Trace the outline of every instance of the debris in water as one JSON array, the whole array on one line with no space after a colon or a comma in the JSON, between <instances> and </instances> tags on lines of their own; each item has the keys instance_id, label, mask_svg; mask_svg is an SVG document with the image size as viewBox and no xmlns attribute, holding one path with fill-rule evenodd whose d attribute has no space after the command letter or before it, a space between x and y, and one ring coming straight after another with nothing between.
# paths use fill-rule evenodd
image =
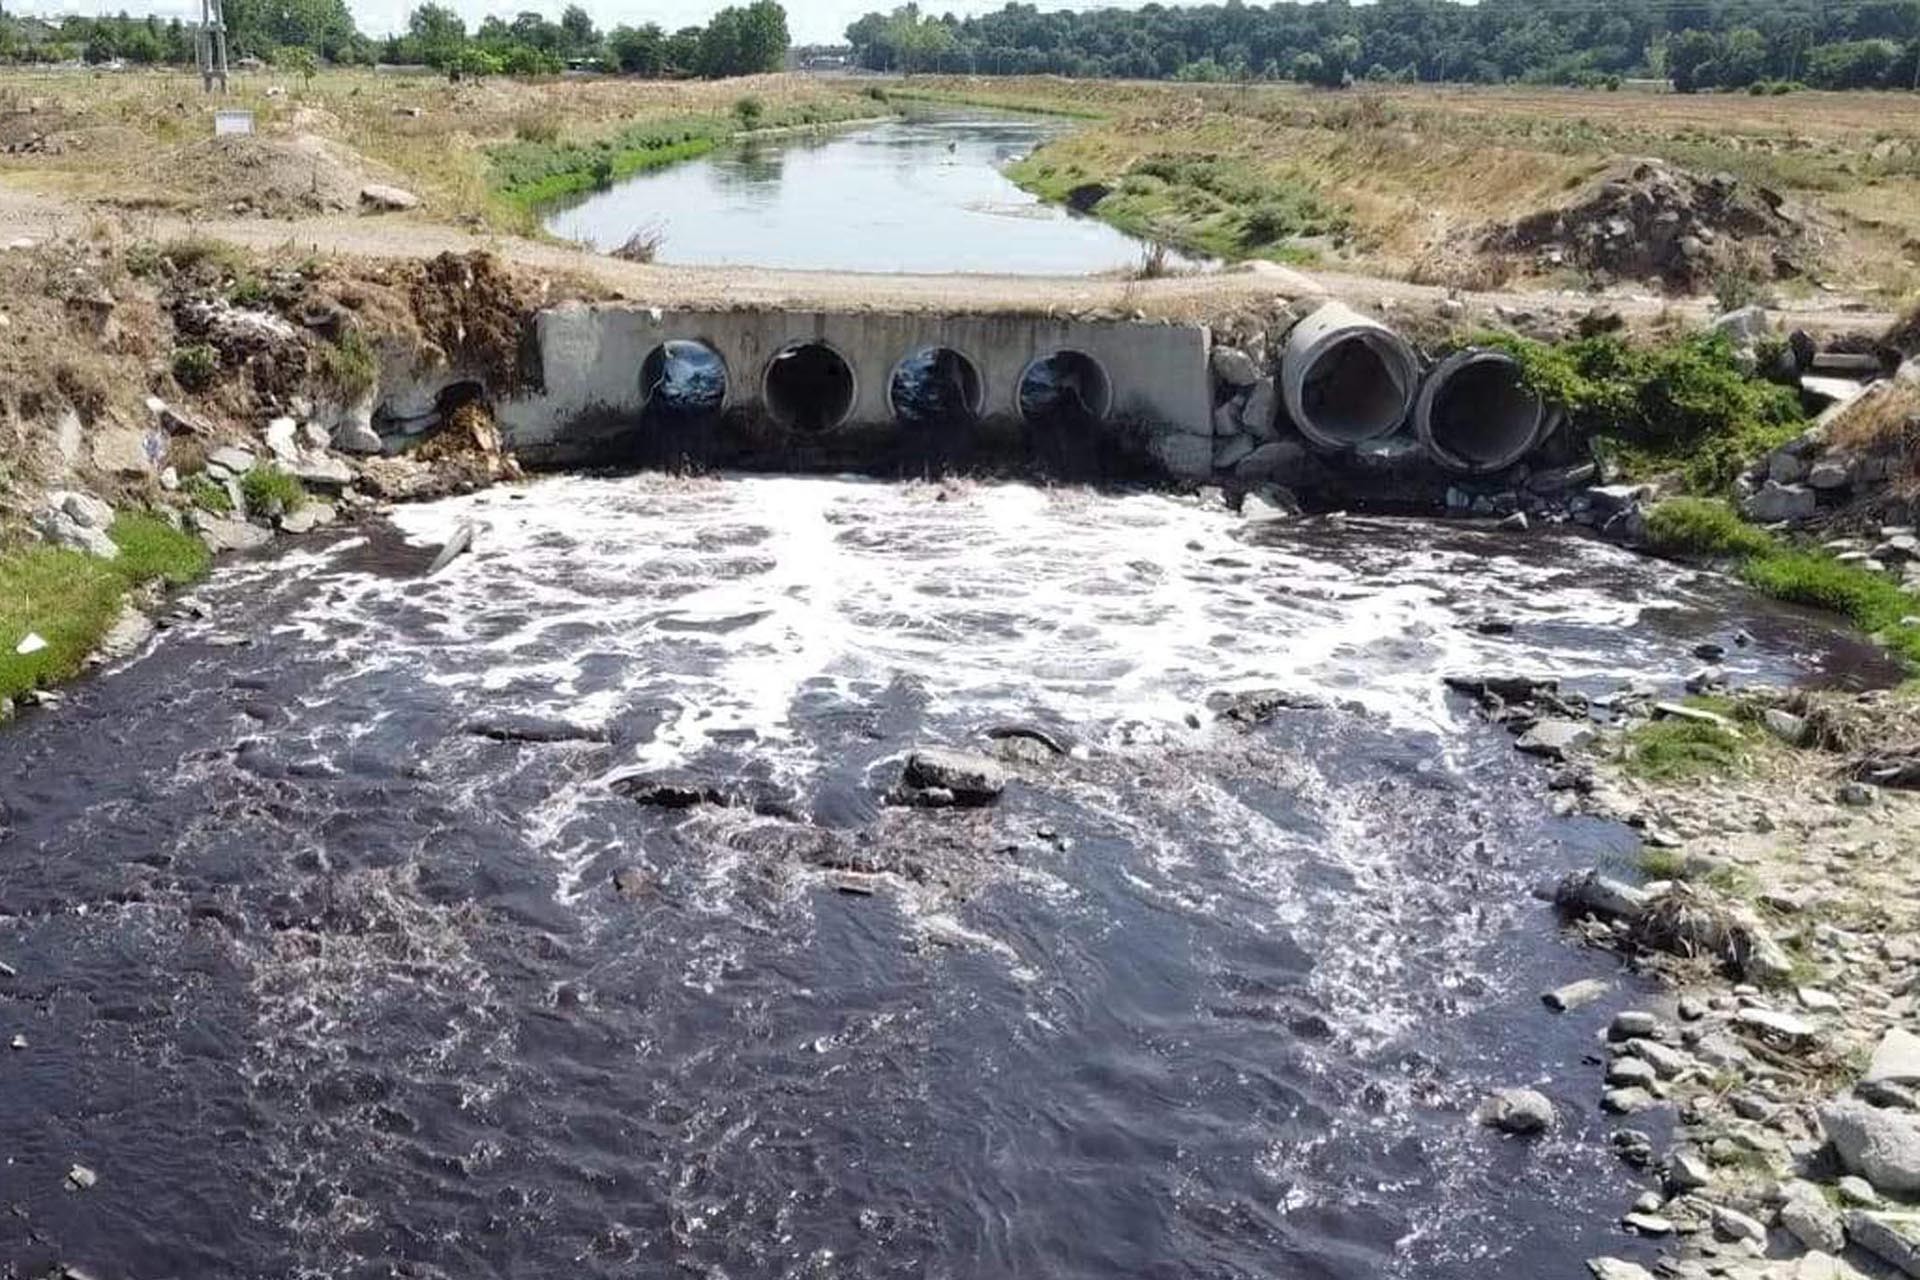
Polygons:
<instances>
[{"instance_id":1,"label":"debris in water","mask_svg":"<svg viewBox=\"0 0 1920 1280\"><path fill-rule=\"evenodd\" d=\"M477 532L476 524L470 521L463 521L450 538L423 576L430 577L437 575L461 555L469 550Z\"/></svg>"},{"instance_id":2,"label":"debris in water","mask_svg":"<svg viewBox=\"0 0 1920 1280\"><path fill-rule=\"evenodd\" d=\"M98 1175L91 1168L76 1163L70 1169L67 1175L67 1181L71 1188L77 1190L88 1190L93 1188L98 1180Z\"/></svg>"}]
</instances>

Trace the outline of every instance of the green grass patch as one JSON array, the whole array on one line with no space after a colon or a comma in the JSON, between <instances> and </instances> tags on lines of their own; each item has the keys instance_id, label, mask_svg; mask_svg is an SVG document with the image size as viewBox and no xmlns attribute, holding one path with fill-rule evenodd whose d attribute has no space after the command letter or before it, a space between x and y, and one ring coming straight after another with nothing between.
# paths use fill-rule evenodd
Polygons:
<instances>
[{"instance_id":1,"label":"green grass patch","mask_svg":"<svg viewBox=\"0 0 1920 1280\"><path fill-rule=\"evenodd\" d=\"M307 495L301 483L295 476L279 467L268 463L254 467L240 478L239 484L249 511L259 513L289 513L297 510L307 502Z\"/></svg>"},{"instance_id":2,"label":"green grass patch","mask_svg":"<svg viewBox=\"0 0 1920 1280\"><path fill-rule=\"evenodd\" d=\"M1647 515L1647 535L1650 547L1660 555L1691 556L1719 559L1743 559L1772 552L1778 541L1766 531L1746 523L1727 503L1714 499L1682 497L1661 503Z\"/></svg>"},{"instance_id":3,"label":"green grass patch","mask_svg":"<svg viewBox=\"0 0 1920 1280\"><path fill-rule=\"evenodd\" d=\"M194 505L205 511L220 515L232 515L234 508L232 498L226 487L202 473L193 476L183 483L182 491Z\"/></svg>"},{"instance_id":4,"label":"green grass patch","mask_svg":"<svg viewBox=\"0 0 1920 1280\"><path fill-rule=\"evenodd\" d=\"M1625 769L1634 776L1651 781L1680 781L1710 777L1735 776L1746 764L1745 742L1737 730L1688 719L1670 718L1647 722L1628 731Z\"/></svg>"},{"instance_id":5,"label":"green grass patch","mask_svg":"<svg viewBox=\"0 0 1920 1280\"><path fill-rule=\"evenodd\" d=\"M174 378L181 388L190 392L202 392L212 387L217 377L219 366L218 355L210 345L194 344L177 349L173 356L172 371Z\"/></svg>"},{"instance_id":6,"label":"green grass patch","mask_svg":"<svg viewBox=\"0 0 1920 1280\"><path fill-rule=\"evenodd\" d=\"M1752 459L1780 446L1804 430L1807 422L1794 391L1744 373L1728 340L1720 335L1698 334L1659 346L1637 346L1615 335L1601 335L1554 347L1501 333L1476 337L1475 342L1510 352L1521 362L1528 384L1550 402L1565 407L1574 429L1602 440L1628 476L1676 475L1690 494L1724 493Z\"/></svg>"},{"instance_id":7,"label":"green grass patch","mask_svg":"<svg viewBox=\"0 0 1920 1280\"><path fill-rule=\"evenodd\" d=\"M210 557L201 541L150 515L123 514L109 531L122 553L110 562L76 551L36 544L0 554L0 697L10 697L72 677L116 619L128 589L156 580L179 586L204 574ZM36 634L46 641L46 648L24 656L16 651L28 634Z\"/></svg>"},{"instance_id":8,"label":"green grass patch","mask_svg":"<svg viewBox=\"0 0 1920 1280\"><path fill-rule=\"evenodd\" d=\"M320 346L318 377L322 383L340 397L344 403L354 403L374 387L379 373L378 360L371 346L358 330L349 328L341 332L337 340Z\"/></svg>"}]
</instances>

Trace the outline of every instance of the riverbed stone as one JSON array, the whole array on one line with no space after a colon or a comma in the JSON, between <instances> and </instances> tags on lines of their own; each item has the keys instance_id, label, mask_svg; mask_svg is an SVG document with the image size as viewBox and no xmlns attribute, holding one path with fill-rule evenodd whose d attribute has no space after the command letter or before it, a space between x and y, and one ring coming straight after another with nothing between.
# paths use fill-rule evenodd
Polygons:
<instances>
[{"instance_id":1,"label":"riverbed stone","mask_svg":"<svg viewBox=\"0 0 1920 1280\"><path fill-rule=\"evenodd\" d=\"M1531 1135L1547 1131L1553 1127L1557 1117L1551 1101L1538 1091L1521 1088L1504 1090L1491 1096L1482 1104L1477 1113L1480 1123L1512 1135Z\"/></svg>"},{"instance_id":2,"label":"riverbed stone","mask_svg":"<svg viewBox=\"0 0 1920 1280\"><path fill-rule=\"evenodd\" d=\"M942 747L924 747L915 750L908 757L902 773L903 786L913 790L943 790L951 793L957 802L965 804L986 804L998 799L1007 784L1007 775L1003 765L991 758L980 754Z\"/></svg>"},{"instance_id":3,"label":"riverbed stone","mask_svg":"<svg viewBox=\"0 0 1920 1280\"><path fill-rule=\"evenodd\" d=\"M1900 1026L1887 1030L1876 1048L1861 1082L1865 1084L1920 1084L1920 1037Z\"/></svg>"},{"instance_id":4,"label":"riverbed stone","mask_svg":"<svg viewBox=\"0 0 1920 1280\"><path fill-rule=\"evenodd\" d=\"M1851 468L1845 460L1829 458L1814 463L1809 469L1806 481L1808 486L1817 491L1837 490L1848 487L1851 481Z\"/></svg>"},{"instance_id":5,"label":"riverbed stone","mask_svg":"<svg viewBox=\"0 0 1920 1280\"><path fill-rule=\"evenodd\" d=\"M1571 916L1592 915L1609 920L1618 919L1631 921L1639 918L1647 909L1650 897L1645 890L1605 875L1595 868L1582 872L1571 873L1556 886L1554 900L1559 909Z\"/></svg>"},{"instance_id":6,"label":"riverbed stone","mask_svg":"<svg viewBox=\"0 0 1920 1280\"><path fill-rule=\"evenodd\" d=\"M1907 1196L1920 1195L1920 1115L1876 1108L1861 1102L1844 1100L1820 1109L1820 1123L1841 1164L1847 1171L1864 1177L1880 1195Z\"/></svg>"},{"instance_id":7,"label":"riverbed stone","mask_svg":"<svg viewBox=\"0 0 1920 1280\"><path fill-rule=\"evenodd\" d=\"M1763 715L1763 725L1774 737L1791 746L1801 746L1808 736L1808 725L1806 719L1779 708L1768 708Z\"/></svg>"},{"instance_id":8,"label":"riverbed stone","mask_svg":"<svg viewBox=\"0 0 1920 1280\"><path fill-rule=\"evenodd\" d=\"M1596 1280L1655 1280L1653 1274L1638 1264L1619 1259L1609 1258L1596 1258L1588 1260L1586 1265Z\"/></svg>"},{"instance_id":9,"label":"riverbed stone","mask_svg":"<svg viewBox=\"0 0 1920 1280\"><path fill-rule=\"evenodd\" d=\"M1846 1241L1842 1216L1819 1188L1807 1181L1796 1179L1784 1184L1784 1197L1779 1214L1780 1225L1810 1250L1836 1254L1844 1252Z\"/></svg>"},{"instance_id":10,"label":"riverbed stone","mask_svg":"<svg viewBox=\"0 0 1920 1280\"><path fill-rule=\"evenodd\" d=\"M1658 1099L1646 1089L1635 1087L1610 1088L1603 1094L1602 1107L1607 1112L1620 1115L1632 1115L1653 1109L1658 1103Z\"/></svg>"},{"instance_id":11,"label":"riverbed stone","mask_svg":"<svg viewBox=\"0 0 1920 1280\"><path fill-rule=\"evenodd\" d=\"M1156 462L1175 478L1190 479L1205 479L1211 476L1213 467L1214 436L1168 431L1153 436L1148 445L1148 451ZM335 443L341 447L351 447L341 444L337 436Z\"/></svg>"},{"instance_id":12,"label":"riverbed stone","mask_svg":"<svg viewBox=\"0 0 1920 1280\"><path fill-rule=\"evenodd\" d=\"M1278 393L1274 379L1264 376L1254 384L1241 411L1240 420L1245 430L1259 441L1271 441L1277 438L1276 424Z\"/></svg>"},{"instance_id":13,"label":"riverbed stone","mask_svg":"<svg viewBox=\"0 0 1920 1280\"><path fill-rule=\"evenodd\" d=\"M1239 389L1252 388L1258 383L1262 375L1259 366L1252 356L1239 348L1228 346L1215 346L1211 359L1211 366L1214 376L1227 386Z\"/></svg>"},{"instance_id":14,"label":"riverbed stone","mask_svg":"<svg viewBox=\"0 0 1920 1280\"><path fill-rule=\"evenodd\" d=\"M1767 1236L1767 1229L1765 1225L1750 1215L1729 1206L1717 1205L1710 1206L1709 1215L1715 1234L1722 1239L1730 1241L1748 1240L1764 1244Z\"/></svg>"},{"instance_id":15,"label":"riverbed stone","mask_svg":"<svg viewBox=\"0 0 1920 1280\"><path fill-rule=\"evenodd\" d=\"M1254 440L1245 433L1218 439L1215 445L1213 455L1213 464L1216 469L1222 470L1231 469L1253 452L1256 447Z\"/></svg>"},{"instance_id":16,"label":"riverbed stone","mask_svg":"<svg viewBox=\"0 0 1920 1280\"><path fill-rule=\"evenodd\" d=\"M1626 1088L1634 1087L1651 1088L1658 1079L1658 1074L1650 1063L1635 1057L1621 1057L1611 1063L1606 1073L1606 1083L1611 1086Z\"/></svg>"},{"instance_id":17,"label":"riverbed stone","mask_svg":"<svg viewBox=\"0 0 1920 1280\"><path fill-rule=\"evenodd\" d=\"M1906 1276L1920 1280L1920 1213L1889 1213L1855 1209L1846 1216L1846 1231L1851 1241L1860 1248L1892 1266Z\"/></svg>"},{"instance_id":18,"label":"riverbed stone","mask_svg":"<svg viewBox=\"0 0 1920 1280\"><path fill-rule=\"evenodd\" d=\"M206 460L210 466L216 466L223 469L232 476L242 476L251 471L256 464L256 456L252 451L238 446L225 446L209 452Z\"/></svg>"},{"instance_id":19,"label":"riverbed stone","mask_svg":"<svg viewBox=\"0 0 1920 1280\"><path fill-rule=\"evenodd\" d=\"M1234 471L1238 478L1249 480L1284 479L1298 472L1309 456L1304 447L1293 441L1273 441L1259 445L1237 464Z\"/></svg>"},{"instance_id":20,"label":"riverbed stone","mask_svg":"<svg viewBox=\"0 0 1920 1280\"><path fill-rule=\"evenodd\" d=\"M1742 513L1747 519L1762 523L1797 522L1812 518L1818 511L1818 498L1813 489L1799 485L1784 485L1769 481L1763 488L1742 503Z\"/></svg>"},{"instance_id":21,"label":"riverbed stone","mask_svg":"<svg viewBox=\"0 0 1920 1280\"><path fill-rule=\"evenodd\" d=\"M1660 1031L1659 1019L1653 1013L1643 1010L1623 1010L1616 1014L1608 1026L1608 1039L1615 1041L1627 1041L1652 1037Z\"/></svg>"},{"instance_id":22,"label":"riverbed stone","mask_svg":"<svg viewBox=\"0 0 1920 1280\"><path fill-rule=\"evenodd\" d=\"M1536 725L1518 740L1515 747L1522 753L1556 761L1564 761L1570 755L1592 744L1597 736L1597 729L1589 722L1547 718Z\"/></svg>"},{"instance_id":23,"label":"riverbed stone","mask_svg":"<svg viewBox=\"0 0 1920 1280\"><path fill-rule=\"evenodd\" d=\"M1602 979L1583 979L1543 993L1541 1001L1556 1012L1567 1012L1591 1003L1603 997L1610 989L1610 984Z\"/></svg>"},{"instance_id":24,"label":"riverbed stone","mask_svg":"<svg viewBox=\"0 0 1920 1280\"><path fill-rule=\"evenodd\" d=\"M196 510L189 519L210 550L217 554L222 552L255 550L271 541L271 531L244 521L226 518L204 511Z\"/></svg>"}]
</instances>

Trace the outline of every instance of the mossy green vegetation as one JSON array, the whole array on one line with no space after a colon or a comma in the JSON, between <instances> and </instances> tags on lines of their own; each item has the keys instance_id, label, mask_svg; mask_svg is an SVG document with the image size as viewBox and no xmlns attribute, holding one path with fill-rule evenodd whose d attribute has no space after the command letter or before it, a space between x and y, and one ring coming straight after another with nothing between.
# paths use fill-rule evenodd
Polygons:
<instances>
[{"instance_id":1,"label":"mossy green vegetation","mask_svg":"<svg viewBox=\"0 0 1920 1280\"><path fill-rule=\"evenodd\" d=\"M1739 728L1683 718L1667 718L1647 722L1628 731L1624 766L1631 775L1653 781L1678 781L1706 777L1731 777L1745 766L1747 743Z\"/></svg>"},{"instance_id":2,"label":"mossy green vegetation","mask_svg":"<svg viewBox=\"0 0 1920 1280\"><path fill-rule=\"evenodd\" d=\"M1346 210L1323 199L1313 188L1293 178L1267 173L1257 166L1212 155L1155 154L1135 161L1113 182L1099 181L1082 165L1045 146L1009 169L1009 176L1024 189L1049 201L1069 204L1135 236L1225 260L1260 258L1301 262L1315 256L1294 243L1298 238L1341 234L1350 225Z\"/></svg>"},{"instance_id":3,"label":"mossy green vegetation","mask_svg":"<svg viewBox=\"0 0 1920 1280\"><path fill-rule=\"evenodd\" d=\"M1550 402L1564 407L1574 428L1603 442L1628 476L1676 475L1689 493L1723 493L1751 460L1787 442L1807 426L1795 392L1746 373L1724 336L1697 333L1666 344L1637 345L1615 335L1600 335L1554 347L1500 333L1476 341L1508 351L1521 362L1528 384Z\"/></svg>"},{"instance_id":4,"label":"mossy green vegetation","mask_svg":"<svg viewBox=\"0 0 1920 1280\"><path fill-rule=\"evenodd\" d=\"M202 473L195 475L184 482L182 491L194 505L205 511L220 515L230 515L234 509L234 503L226 487Z\"/></svg>"},{"instance_id":5,"label":"mossy green vegetation","mask_svg":"<svg viewBox=\"0 0 1920 1280\"><path fill-rule=\"evenodd\" d=\"M322 345L318 350L318 377L321 383L349 403L356 401L376 384L379 372L378 360L371 346L357 329L348 328L342 331L335 341Z\"/></svg>"},{"instance_id":6,"label":"mossy green vegetation","mask_svg":"<svg viewBox=\"0 0 1920 1280\"><path fill-rule=\"evenodd\" d=\"M831 126L878 113L868 105L879 100L867 98L844 102L811 102L784 108L769 107L756 98L757 111L750 125L738 102L734 113L690 115L638 122L608 135L590 139L518 139L489 149L490 180L496 192L511 204L524 208L603 187L616 180L700 157L733 138L744 127L765 130Z\"/></svg>"},{"instance_id":7,"label":"mossy green vegetation","mask_svg":"<svg viewBox=\"0 0 1920 1280\"><path fill-rule=\"evenodd\" d=\"M248 471L240 480L241 491L250 512L273 512L288 513L299 510L305 503L308 497L298 477L273 464L262 464Z\"/></svg>"},{"instance_id":8,"label":"mossy green vegetation","mask_svg":"<svg viewBox=\"0 0 1920 1280\"><path fill-rule=\"evenodd\" d=\"M1649 546L1661 555L1694 556L1730 561L1740 578L1771 598L1837 613L1871 635L1909 664L1920 668L1920 629L1906 621L1920 615L1920 600L1880 573L1836 559L1823 551L1795 546L1767 531L1744 523L1726 503L1710 499L1676 498L1657 505L1647 516Z\"/></svg>"},{"instance_id":9,"label":"mossy green vegetation","mask_svg":"<svg viewBox=\"0 0 1920 1280\"><path fill-rule=\"evenodd\" d=\"M10 697L72 677L112 625L128 590L155 581L182 586L205 573L210 557L200 540L149 514L122 514L109 531L121 554L111 562L68 549L37 545L0 553L0 697ZM29 634L41 636L46 646L28 655L16 651Z\"/></svg>"}]
</instances>

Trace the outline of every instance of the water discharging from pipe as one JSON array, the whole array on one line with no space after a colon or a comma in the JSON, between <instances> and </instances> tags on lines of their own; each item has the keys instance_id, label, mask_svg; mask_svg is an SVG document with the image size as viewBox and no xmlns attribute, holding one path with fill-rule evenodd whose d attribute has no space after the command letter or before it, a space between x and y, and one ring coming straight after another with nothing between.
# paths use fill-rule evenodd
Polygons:
<instances>
[{"instance_id":1,"label":"water discharging from pipe","mask_svg":"<svg viewBox=\"0 0 1920 1280\"><path fill-rule=\"evenodd\" d=\"M643 362L641 376L643 402L647 416L682 420L708 420L718 415L724 407L728 392L728 378L724 361L713 349L698 341L672 340L655 349Z\"/></svg>"},{"instance_id":2,"label":"water discharging from pipe","mask_svg":"<svg viewBox=\"0 0 1920 1280\"><path fill-rule=\"evenodd\" d=\"M1031 425L1090 425L1105 419L1112 410L1112 383L1105 369L1097 361L1082 352L1066 350L1035 360L1024 373L1017 393L1021 417Z\"/></svg>"},{"instance_id":3,"label":"water discharging from pipe","mask_svg":"<svg viewBox=\"0 0 1920 1280\"><path fill-rule=\"evenodd\" d=\"M895 368L888 387L889 403L895 417L904 424L916 426L964 425L979 420L984 406L984 383L976 366L966 356L948 347L927 347L910 354Z\"/></svg>"}]
</instances>

